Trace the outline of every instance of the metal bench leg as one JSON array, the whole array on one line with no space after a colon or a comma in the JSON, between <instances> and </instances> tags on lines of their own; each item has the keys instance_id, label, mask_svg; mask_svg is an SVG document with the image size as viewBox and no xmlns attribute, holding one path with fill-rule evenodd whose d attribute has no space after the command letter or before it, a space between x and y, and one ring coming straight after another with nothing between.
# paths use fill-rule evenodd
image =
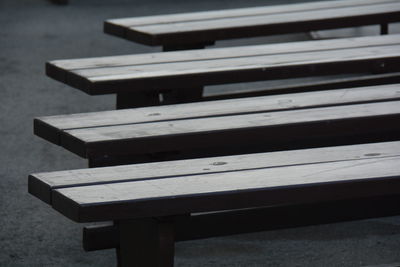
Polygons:
<instances>
[{"instance_id":1,"label":"metal bench leg","mask_svg":"<svg viewBox=\"0 0 400 267\"><path fill-rule=\"evenodd\" d=\"M386 35L388 34L388 30L389 24L387 23L383 23L381 24L380 25L380 31L381 35Z\"/></svg>"},{"instance_id":2,"label":"metal bench leg","mask_svg":"<svg viewBox=\"0 0 400 267\"><path fill-rule=\"evenodd\" d=\"M123 220L117 222L119 231L120 244L117 250L118 262L118 267L172 267L174 264L174 229L173 224L170 220L156 219L139 219L135 220Z\"/></svg>"}]
</instances>

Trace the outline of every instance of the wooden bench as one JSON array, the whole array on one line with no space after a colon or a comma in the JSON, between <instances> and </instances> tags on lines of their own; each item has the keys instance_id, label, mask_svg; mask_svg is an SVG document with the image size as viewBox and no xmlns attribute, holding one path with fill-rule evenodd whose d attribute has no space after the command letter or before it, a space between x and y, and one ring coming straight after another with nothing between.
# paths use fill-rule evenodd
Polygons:
<instances>
[{"instance_id":1,"label":"wooden bench","mask_svg":"<svg viewBox=\"0 0 400 267\"><path fill-rule=\"evenodd\" d=\"M35 119L34 124L35 134L80 156L88 159L91 167L117 164L205 156L285 149L297 147L316 146L381 140L382 141L400 137L400 87L397 84L282 95L248 98L133 109L44 117Z\"/></svg>"},{"instance_id":2,"label":"wooden bench","mask_svg":"<svg viewBox=\"0 0 400 267\"><path fill-rule=\"evenodd\" d=\"M218 40L253 37L259 36L301 32L376 24L381 25L381 34L388 34L388 23L400 21L400 3L395 0L342 0L338 1L327 1L259 7L177 14L115 19L107 20L104 24L104 32L146 45L162 45L165 51L183 49L202 48L213 43Z\"/></svg>"},{"instance_id":3,"label":"wooden bench","mask_svg":"<svg viewBox=\"0 0 400 267\"><path fill-rule=\"evenodd\" d=\"M381 36L314 41L227 48L143 54L81 59L51 61L46 64L46 72L48 76L81 90L91 95L108 94L117 94L117 108L122 108L197 101L202 99L203 86L221 84L324 75L372 73L386 73L400 71L400 35L387 35ZM368 77L363 80L364 85L370 81L377 83L389 80L399 80L399 73L392 75L381 75L377 77ZM301 89L293 89L293 91L304 90L305 86L300 86ZM347 83L338 81L340 87ZM164 94L161 102L159 93Z\"/></svg>"},{"instance_id":4,"label":"wooden bench","mask_svg":"<svg viewBox=\"0 0 400 267\"><path fill-rule=\"evenodd\" d=\"M174 241L277 228L399 214L398 205L394 205L400 198L399 142L336 146L372 142L386 142L400 139L400 92L397 85L380 86L252 98L47 117L34 119L35 134L88 159L90 167L142 162L316 147L311 149L225 157L163 162L38 174L29 176L29 192L73 220L79 222L115 221L110 227L86 227L84 241L86 249L117 248L120 266L173 266ZM202 98L202 86L209 85L320 75L351 74L368 74L351 80L313 84L310 90L327 89L357 85L399 81L400 61L400 35L242 47L54 61L45 64L48 76L91 94L117 94L117 107L122 108L216 99L228 96ZM397 3L388 1L377 4L372 1L359 9L347 7L338 8L342 22L331 17L325 20L325 28L381 23L384 34L387 23L398 20ZM164 44L164 50L198 48L199 40L193 38L194 44ZM273 93L307 91L309 87L301 85L294 88L278 88ZM225 227L231 219L245 223L240 227ZM319 23L317 14L300 28ZM293 220L299 212L309 215L302 219ZM193 231L194 227L205 227L200 231ZM331 13L318 10L318 14ZM227 97L243 96L247 93Z\"/></svg>"},{"instance_id":5,"label":"wooden bench","mask_svg":"<svg viewBox=\"0 0 400 267\"><path fill-rule=\"evenodd\" d=\"M86 244L91 243L94 234L96 242L91 244L93 249L117 247L119 266L174 266L174 242L214 236L323 223L393 215L399 214L400 186L400 141L392 142L278 152L160 163L156 163L34 174L29 177L29 192L47 203L67 217L77 222L95 222L111 220L116 224L107 228L86 229ZM111 239L95 234L107 230Z\"/></svg>"}]
</instances>

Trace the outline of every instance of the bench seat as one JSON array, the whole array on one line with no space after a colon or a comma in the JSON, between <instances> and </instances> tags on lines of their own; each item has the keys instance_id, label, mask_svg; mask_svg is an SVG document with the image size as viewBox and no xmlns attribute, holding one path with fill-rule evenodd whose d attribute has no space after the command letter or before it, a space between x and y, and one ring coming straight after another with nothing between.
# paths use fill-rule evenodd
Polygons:
<instances>
[{"instance_id":1,"label":"bench seat","mask_svg":"<svg viewBox=\"0 0 400 267\"><path fill-rule=\"evenodd\" d=\"M170 88L178 88L190 90L194 87L217 84L242 82L321 75L386 71L400 71L400 35L388 35L386 36L363 37L331 40L312 41L215 49L129 55L81 59L49 61L46 65L46 72L48 76L81 90L92 95L119 93L160 91Z\"/></svg>"},{"instance_id":2,"label":"bench seat","mask_svg":"<svg viewBox=\"0 0 400 267\"><path fill-rule=\"evenodd\" d=\"M29 178L29 192L47 203L67 217L77 222L95 222L109 220L115 221L113 226L86 228L83 242L92 249L117 248L120 266L130 266L134 263L140 266L173 266L174 242L235 233L257 231L353 219L360 219L378 216L392 216L400 213L398 205L400 188L400 141L392 142L320 148L235 156L155 163L32 174ZM232 220L238 223L231 225Z\"/></svg>"},{"instance_id":3,"label":"bench seat","mask_svg":"<svg viewBox=\"0 0 400 267\"><path fill-rule=\"evenodd\" d=\"M189 13L114 19L107 20L104 24L104 32L146 45L162 45L166 51L171 47L176 49L183 48L200 47L207 44L211 44L217 40L299 32L377 24L385 24L400 20L400 3L395 0L342 0L338 1L326 1L285 5L246 8Z\"/></svg>"},{"instance_id":4,"label":"bench seat","mask_svg":"<svg viewBox=\"0 0 400 267\"><path fill-rule=\"evenodd\" d=\"M35 134L94 162L100 160L94 166L109 164L118 157L127 157L136 162L152 160L149 158L135 158L137 156L161 153L172 153L166 159L216 155L286 149L293 147L319 146L376 140L385 141L399 137L400 131L399 125L400 115L399 88L396 84L295 94L206 102L155 107L44 117L35 119L34 124ZM156 157L152 161L161 159ZM117 160L116 164L122 164Z\"/></svg>"},{"instance_id":5,"label":"bench seat","mask_svg":"<svg viewBox=\"0 0 400 267\"><path fill-rule=\"evenodd\" d=\"M387 158L354 160L260 169L186 176L178 177L166 177L115 183L111 183L87 186L75 186L57 189L52 192L52 204L54 208L72 220L79 222L88 222L137 218L166 216L191 213L279 205L294 203L314 202L352 198L396 194L400 192L400 156Z\"/></svg>"},{"instance_id":6,"label":"bench seat","mask_svg":"<svg viewBox=\"0 0 400 267\"><path fill-rule=\"evenodd\" d=\"M284 151L238 155L219 157L181 160L177 161L160 162L86 169L39 173L30 175L28 184L29 192L49 205L53 205L53 196L55 191L67 188L81 187L106 184L114 184L141 181L162 179L172 177L182 177L182 179L194 175L204 175L222 173L220 174L242 171L312 164L323 163L371 159L394 158L400 157L400 141L363 144L343 146L329 147Z\"/></svg>"}]
</instances>

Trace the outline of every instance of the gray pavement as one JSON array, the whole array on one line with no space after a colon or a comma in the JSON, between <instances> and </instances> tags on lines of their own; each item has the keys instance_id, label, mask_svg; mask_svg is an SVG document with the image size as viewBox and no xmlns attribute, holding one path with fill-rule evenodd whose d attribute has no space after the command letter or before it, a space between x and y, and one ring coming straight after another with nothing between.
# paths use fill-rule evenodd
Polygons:
<instances>
[{"instance_id":1,"label":"gray pavement","mask_svg":"<svg viewBox=\"0 0 400 267\"><path fill-rule=\"evenodd\" d=\"M149 0L145 1L131 0L70 0L69 6L57 6L43 0L0 0L0 266L115 266L115 256L113 250L85 253L81 247L81 226L60 215L45 204L27 193L27 177L29 173L87 167L84 160L33 135L32 126L33 118L39 116L114 109L114 96L101 96L91 97L46 77L44 71L44 64L46 60L148 52L160 50L128 42L102 33L102 21L107 18L251 6L264 5L266 1L215 0L193 1L176 0L168 1ZM361 266L400 262L400 217L388 218L249 234L178 243L176 247L176 266ZM267 41L305 40L308 35L285 36L253 40L254 42ZM222 42L217 45L236 45L241 42ZM268 1L269 5L284 1Z\"/></svg>"}]
</instances>

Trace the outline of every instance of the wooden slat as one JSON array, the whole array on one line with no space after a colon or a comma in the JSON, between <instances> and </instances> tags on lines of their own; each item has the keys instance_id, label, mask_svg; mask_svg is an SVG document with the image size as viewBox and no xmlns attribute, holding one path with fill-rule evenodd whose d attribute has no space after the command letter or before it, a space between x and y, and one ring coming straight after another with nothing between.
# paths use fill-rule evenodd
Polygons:
<instances>
[{"instance_id":1,"label":"wooden slat","mask_svg":"<svg viewBox=\"0 0 400 267\"><path fill-rule=\"evenodd\" d=\"M36 134L56 144L60 144L60 131L83 128L150 122L196 118L227 115L257 113L263 112L289 110L357 103L375 102L393 100L399 100L400 96L400 86L396 84L390 85L375 86L316 92L269 96L230 100L216 101L175 105L109 111L64 115L43 117L35 119L34 128Z\"/></svg>"},{"instance_id":2,"label":"wooden slat","mask_svg":"<svg viewBox=\"0 0 400 267\"><path fill-rule=\"evenodd\" d=\"M88 185L103 184L143 180L157 179L175 176L183 176L199 174L216 173L285 166L307 164L322 162L344 161L349 160L373 158L400 156L400 142L387 142L381 143L308 149L244 155L175 161L151 163L99 168L42 173L33 174L29 176L29 192L49 204L51 204L51 192L55 189Z\"/></svg>"},{"instance_id":3,"label":"wooden slat","mask_svg":"<svg viewBox=\"0 0 400 267\"><path fill-rule=\"evenodd\" d=\"M290 144L296 140L309 140L350 138L350 136L374 136L380 133L377 137L385 138L386 133L397 136L399 128L400 106L398 101L377 103L341 106L331 107L241 115L157 122L76 129L64 131L61 137L61 146L81 156L86 157L151 153L166 151L206 149L229 147L235 147L238 142L241 148L258 144L267 148L282 143ZM295 130L296 135L288 134ZM358 127L353 127L354 123Z\"/></svg>"},{"instance_id":4,"label":"wooden slat","mask_svg":"<svg viewBox=\"0 0 400 267\"><path fill-rule=\"evenodd\" d=\"M330 201L351 198L375 196L398 193L400 188L400 156L391 158L367 159L314 164L212 174L199 175L100 185L56 189L53 194L53 207L66 216L78 222L101 221L115 219L161 216L218 210L244 208L293 203L317 202L326 200Z\"/></svg>"},{"instance_id":5,"label":"wooden slat","mask_svg":"<svg viewBox=\"0 0 400 267\"><path fill-rule=\"evenodd\" d=\"M122 57L100 58L77 60L64 60L47 63L47 75L91 94L102 94L133 91L150 90L159 90L167 88L183 88L193 86L227 83L316 75L361 72L373 71L377 66L377 62L388 70L395 70L399 68L400 35L390 35L383 37L363 37L332 41L328 40L294 43L282 45L266 45L254 47L215 49L205 51L197 50L178 52L173 52ZM150 62L144 63L140 61L153 57Z\"/></svg>"},{"instance_id":6,"label":"wooden slat","mask_svg":"<svg viewBox=\"0 0 400 267\"><path fill-rule=\"evenodd\" d=\"M387 21L398 20L395 13L399 11L398 3L392 0L386 1L374 1L331 1L250 8L177 14L107 20L104 25L105 32L145 44L152 45L181 44L195 42L204 42L225 39L281 33L298 32L313 29L325 29L337 27L347 27L359 25L365 25ZM296 24L292 25L294 20Z\"/></svg>"}]
</instances>

